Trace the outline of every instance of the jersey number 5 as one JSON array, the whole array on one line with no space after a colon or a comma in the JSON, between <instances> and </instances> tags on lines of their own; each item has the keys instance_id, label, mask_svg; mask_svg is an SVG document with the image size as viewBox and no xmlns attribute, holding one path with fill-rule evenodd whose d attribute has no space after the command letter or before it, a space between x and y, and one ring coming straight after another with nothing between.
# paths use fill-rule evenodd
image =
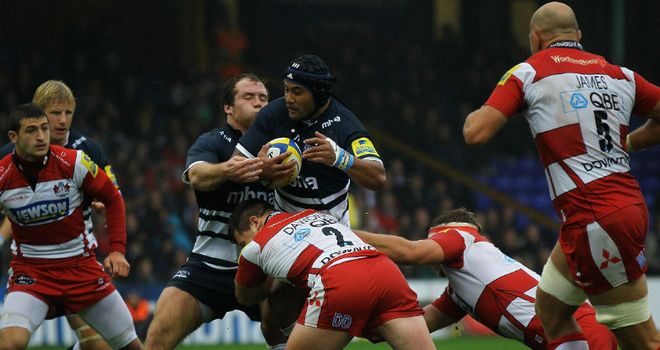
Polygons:
<instances>
[{"instance_id":1,"label":"jersey number 5","mask_svg":"<svg viewBox=\"0 0 660 350\"><path fill-rule=\"evenodd\" d=\"M599 144L601 151L609 153L613 147L612 142L612 138L610 134L610 129L609 125L605 122L607 119L607 115L606 111L602 110L594 110L594 116L598 135L602 137L599 141Z\"/></svg>"}]
</instances>

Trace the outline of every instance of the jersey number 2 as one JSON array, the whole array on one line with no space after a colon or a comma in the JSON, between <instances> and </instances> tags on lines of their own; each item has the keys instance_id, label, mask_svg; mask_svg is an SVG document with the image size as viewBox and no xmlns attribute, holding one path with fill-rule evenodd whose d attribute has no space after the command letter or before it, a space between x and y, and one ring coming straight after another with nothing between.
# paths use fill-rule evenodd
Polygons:
<instances>
[{"instance_id":1,"label":"jersey number 2","mask_svg":"<svg viewBox=\"0 0 660 350\"><path fill-rule=\"evenodd\" d=\"M322 229L322 233L327 236L329 236L333 235L336 237L337 241L337 245L341 247L348 246L346 245L351 246L354 244L350 241L345 241L343 236L341 232L338 230L334 228L330 227L326 227Z\"/></svg>"}]
</instances>

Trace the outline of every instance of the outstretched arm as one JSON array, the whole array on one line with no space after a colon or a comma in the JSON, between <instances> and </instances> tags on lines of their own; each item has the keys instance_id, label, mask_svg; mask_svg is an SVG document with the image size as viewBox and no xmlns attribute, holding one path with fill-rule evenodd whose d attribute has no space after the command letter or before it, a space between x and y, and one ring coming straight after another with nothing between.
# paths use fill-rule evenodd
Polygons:
<instances>
[{"instance_id":1,"label":"outstretched arm","mask_svg":"<svg viewBox=\"0 0 660 350\"><path fill-rule=\"evenodd\" d=\"M432 303L424 307L424 318L430 333L437 330L445 328L459 321L448 315L443 312L435 306Z\"/></svg>"},{"instance_id":2,"label":"outstretched arm","mask_svg":"<svg viewBox=\"0 0 660 350\"><path fill-rule=\"evenodd\" d=\"M432 332L446 327L461 320L467 313L455 303L450 296L448 291L449 287L447 287L441 295L441 296L428 305L424 307L424 318L430 332Z\"/></svg>"},{"instance_id":3,"label":"outstretched arm","mask_svg":"<svg viewBox=\"0 0 660 350\"><path fill-rule=\"evenodd\" d=\"M193 188L199 191L211 191L228 181L240 183L244 183L257 181L261 172L262 161L257 158L248 158L238 155L234 155L227 161L220 163L213 163L201 162L195 163L188 169L187 174L188 179Z\"/></svg>"},{"instance_id":4,"label":"outstretched arm","mask_svg":"<svg viewBox=\"0 0 660 350\"><path fill-rule=\"evenodd\" d=\"M370 233L366 231L358 230L353 231L363 240L385 254L392 260L397 263L413 265L434 265L443 263L444 259L444 253L442 247L432 240L425 240L411 241L398 236Z\"/></svg>"},{"instance_id":5,"label":"outstretched arm","mask_svg":"<svg viewBox=\"0 0 660 350\"><path fill-rule=\"evenodd\" d=\"M385 169L382 163L377 161L360 159L356 157L354 160L354 166L346 172L350 178L365 188L376 191L383 190L386 180L386 176Z\"/></svg>"},{"instance_id":6,"label":"outstretched arm","mask_svg":"<svg viewBox=\"0 0 660 350\"><path fill-rule=\"evenodd\" d=\"M660 143L660 103L659 101L647 116L650 119L644 124L629 134L627 138L627 148L628 152L642 150Z\"/></svg>"},{"instance_id":7,"label":"outstretched arm","mask_svg":"<svg viewBox=\"0 0 660 350\"><path fill-rule=\"evenodd\" d=\"M508 120L504 114L498 110L490 106L485 105L474 111L467 116L463 129L463 133L465 141L468 145L475 145L484 144L491 140L506 123Z\"/></svg>"}]
</instances>

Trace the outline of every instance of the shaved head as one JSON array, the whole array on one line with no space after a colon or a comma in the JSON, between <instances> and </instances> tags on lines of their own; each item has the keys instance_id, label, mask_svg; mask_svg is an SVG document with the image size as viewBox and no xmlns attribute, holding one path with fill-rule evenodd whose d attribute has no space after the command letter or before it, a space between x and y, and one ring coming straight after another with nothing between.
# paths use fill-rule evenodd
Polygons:
<instances>
[{"instance_id":1,"label":"shaved head","mask_svg":"<svg viewBox=\"0 0 660 350\"><path fill-rule=\"evenodd\" d=\"M581 32L578 27L577 19L571 7L561 2L549 2L536 10L532 16L530 23L530 49L533 54L545 48L552 43L558 41L563 40L580 41L581 37Z\"/></svg>"},{"instance_id":2,"label":"shaved head","mask_svg":"<svg viewBox=\"0 0 660 350\"><path fill-rule=\"evenodd\" d=\"M577 35L578 25L574 11L567 5L560 2L550 2L540 7L533 15L530 22L530 26L531 30L535 30L542 34L544 38L560 35Z\"/></svg>"}]
</instances>

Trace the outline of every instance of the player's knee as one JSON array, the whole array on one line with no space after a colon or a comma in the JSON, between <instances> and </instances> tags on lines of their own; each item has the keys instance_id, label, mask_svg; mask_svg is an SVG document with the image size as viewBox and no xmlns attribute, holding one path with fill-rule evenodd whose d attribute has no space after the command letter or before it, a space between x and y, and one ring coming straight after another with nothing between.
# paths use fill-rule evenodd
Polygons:
<instances>
[{"instance_id":1,"label":"player's knee","mask_svg":"<svg viewBox=\"0 0 660 350\"><path fill-rule=\"evenodd\" d=\"M83 350L111 350L112 348L98 335L97 335L93 337L95 338L84 338L80 340L80 349Z\"/></svg>"},{"instance_id":2,"label":"player's knee","mask_svg":"<svg viewBox=\"0 0 660 350\"><path fill-rule=\"evenodd\" d=\"M273 320L268 321L262 320L260 326L262 334L267 343L271 345L278 344L286 342L287 338L282 331L277 322L273 322Z\"/></svg>"},{"instance_id":3,"label":"player's knee","mask_svg":"<svg viewBox=\"0 0 660 350\"><path fill-rule=\"evenodd\" d=\"M96 331L84 323L83 325L75 329L74 330L78 339L79 350L110 350L112 349L102 338Z\"/></svg>"},{"instance_id":4,"label":"player's knee","mask_svg":"<svg viewBox=\"0 0 660 350\"><path fill-rule=\"evenodd\" d=\"M162 323L157 321L157 319L154 319L148 329L147 334L145 341L145 349L154 349L152 350L161 349L166 349L166 345L167 343L166 339L167 335L167 330Z\"/></svg>"},{"instance_id":5,"label":"player's knee","mask_svg":"<svg viewBox=\"0 0 660 350\"><path fill-rule=\"evenodd\" d=\"M3 339L1 340L0 341L0 350L19 350L26 349L26 345L21 345L17 343L10 340Z\"/></svg>"},{"instance_id":6,"label":"player's knee","mask_svg":"<svg viewBox=\"0 0 660 350\"><path fill-rule=\"evenodd\" d=\"M157 309L148 328L147 335L148 338L150 334L154 334L156 336L161 336L169 330L168 326L167 317L160 313L159 313Z\"/></svg>"},{"instance_id":7,"label":"player's knee","mask_svg":"<svg viewBox=\"0 0 660 350\"><path fill-rule=\"evenodd\" d=\"M27 347L28 341L15 337L7 336L0 331L0 350L13 350L26 349Z\"/></svg>"},{"instance_id":8,"label":"player's knee","mask_svg":"<svg viewBox=\"0 0 660 350\"><path fill-rule=\"evenodd\" d=\"M121 348L123 350L141 350L143 349L143 345L139 338L136 338L127 345Z\"/></svg>"},{"instance_id":9,"label":"player's knee","mask_svg":"<svg viewBox=\"0 0 660 350\"><path fill-rule=\"evenodd\" d=\"M610 329L617 329L642 323L647 321L651 316L650 310L648 302L648 296L637 300L613 305L593 305L596 311L596 318L598 322L606 326Z\"/></svg>"},{"instance_id":10,"label":"player's knee","mask_svg":"<svg viewBox=\"0 0 660 350\"><path fill-rule=\"evenodd\" d=\"M545 328L555 329L565 323L567 319L572 319L576 306L574 306L562 303L551 295L539 289L537 292L537 298L535 304L535 308L537 316Z\"/></svg>"}]
</instances>

